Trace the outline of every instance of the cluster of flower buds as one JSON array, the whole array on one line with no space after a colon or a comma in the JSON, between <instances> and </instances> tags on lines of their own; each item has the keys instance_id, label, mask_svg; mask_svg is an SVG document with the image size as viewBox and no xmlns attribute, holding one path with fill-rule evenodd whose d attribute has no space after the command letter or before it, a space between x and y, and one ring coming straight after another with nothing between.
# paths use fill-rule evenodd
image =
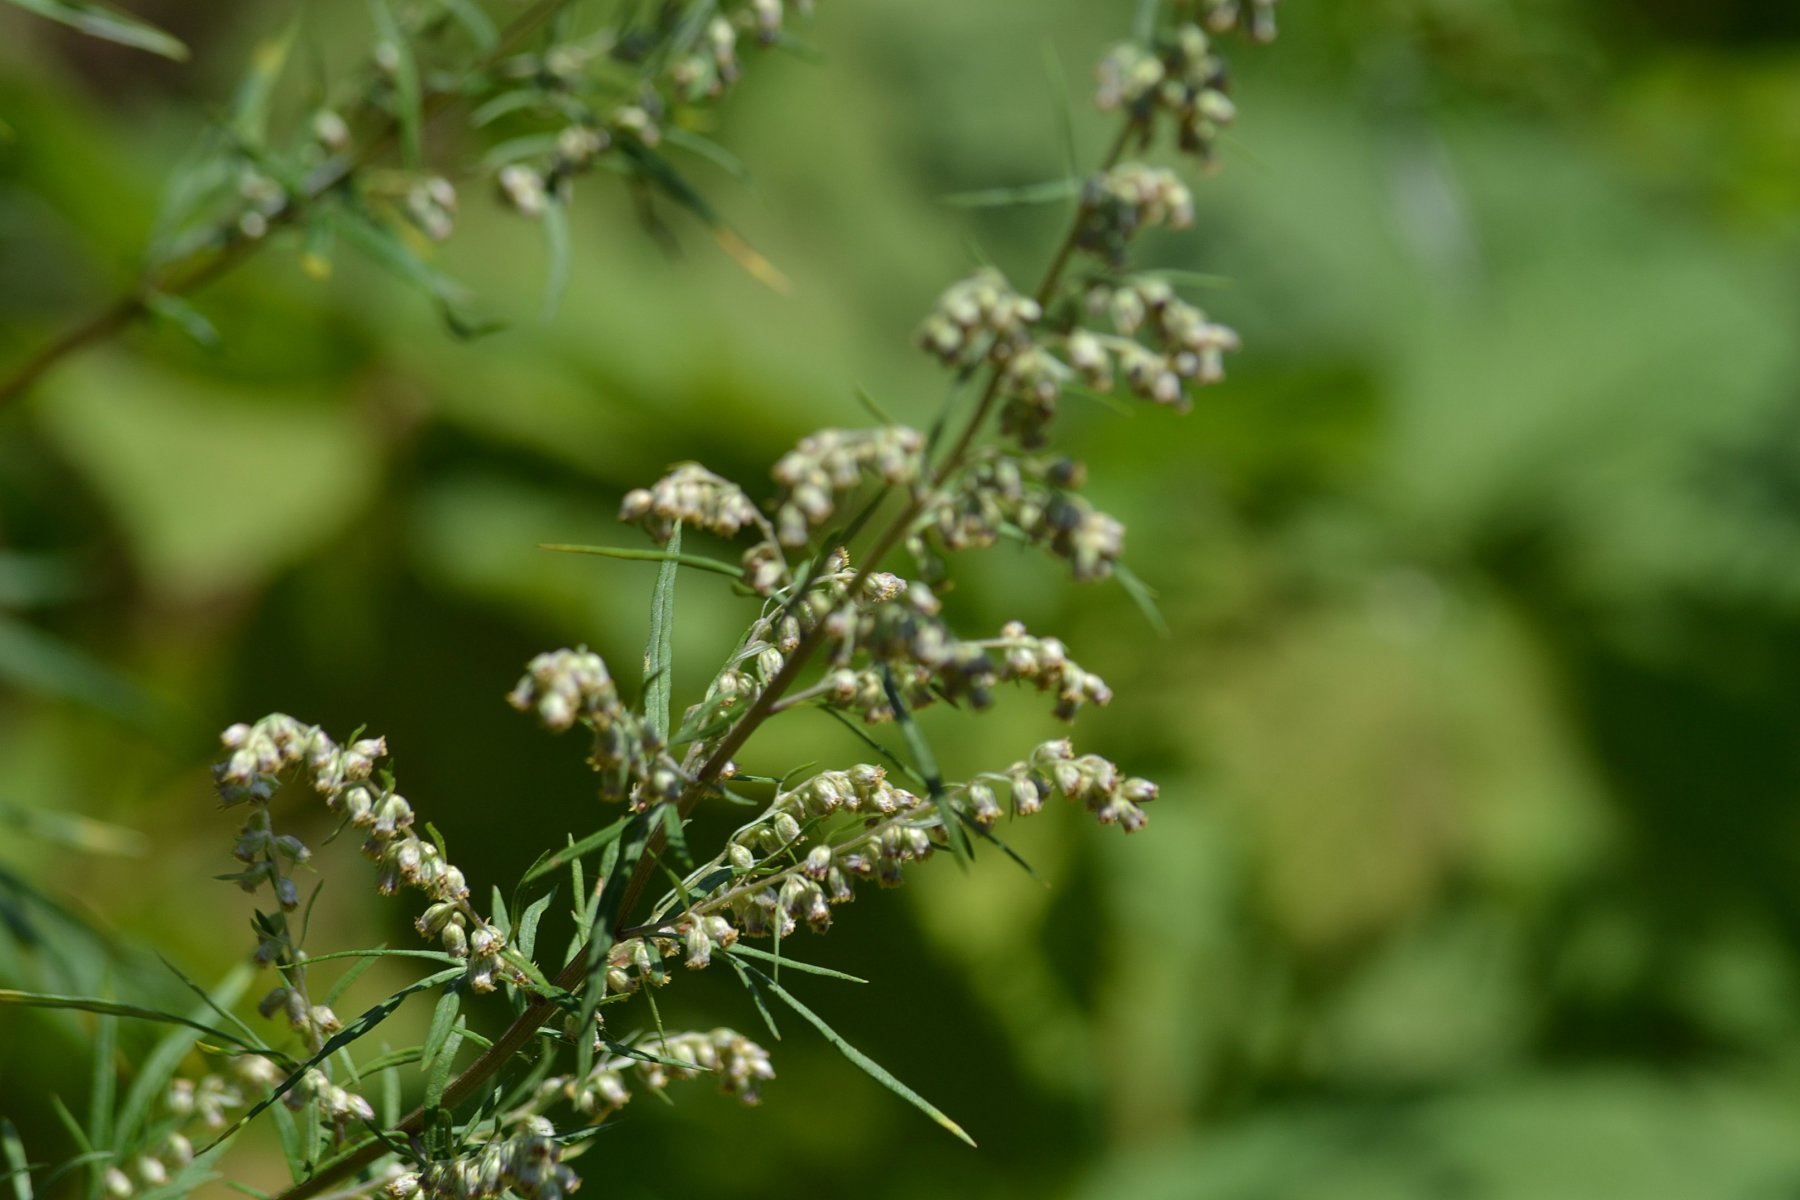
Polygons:
<instances>
[{"instance_id":1,"label":"cluster of flower buds","mask_svg":"<svg viewBox=\"0 0 1800 1200\"><path fill-rule=\"evenodd\" d=\"M1174 0L1177 8L1193 5L1199 9L1201 20L1213 33L1224 33L1236 28L1243 22L1244 10L1248 8L1248 31L1254 41L1267 42L1273 40L1277 32L1275 14L1277 0L1250 0L1247 5L1241 0Z\"/></svg>"},{"instance_id":2,"label":"cluster of flower buds","mask_svg":"<svg viewBox=\"0 0 1800 1200\"><path fill-rule=\"evenodd\" d=\"M612 802L625 801L639 811L657 802L678 798L685 785L685 775L666 750L666 737L624 706L602 657L584 647L547 652L534 657L506 699L521 712L534 712L545 727L556 732L567 730L579 719L593 730L593 748L588 761L601 776L601 796Z\"/></svg>"},{"instance_id":3,"label":"cluster of flower buds","mask_svg":"<svg viewBox=\"0 0 1800 1200\"><path fill-rule=\"evenodd\" d=\"M741 529L760 522L760 514L741 488L694 462L678 464L649 488L632 489L623 499L619 516L621 521L641 526L650 537L660 544L670 541L677 523L706 530L724 538L733 538Z\"/></svg>"},{"instance_id":4,"label":"cluster of flower buds","mask_svg":"<svg viewBox=\"0 0 1800 1200\"><path fill-rule=\"evenodd\" d=\"M1080 802L1104 824L1118 824L1128 833L1142 828L1148 819L1140 806L1156 798L1158 787L1147 779L1124 777L1113 762L1094 754L1076 756L1067 738L1038 745L1025 763L1015 765L1007 774L1012 785L1014 812L1026 814L1035 811L1052 792Z\"/></svg>"},{"instance_id":5,"label":"cluster of flower buds","mask_svg":"<svg viewBox=\"0 0 1800 1200\"><path fill-rule=\"evenodd\" d=\"M640 1048L655 1059L639 1060L636 1065L646 1087L659 1092L672 1080L690 1080L705 1074L716 1075L722 1092L750 1105L760 1103L762 1083L775 1077L767 1052L760 1045L727 1028L717 1028L707 1032L679 1033L641 1043Z\"/></svg>"},{"instance_id":6,"label":"cluster of flower buds","mask_svg":"<svg viewBox=\"0 0 1800 1200\"><path fill-rule=\"evenodd\" d=\"M330 1036L342 1029L342 1023L330 1006L310 1004L306 993L302 987L283 984L273 989L262 998L258 1005L259 1014L268 1020L278 1013L285 1014L291 1028L301 1035L304 1042L315 1053Z\"/></svg>"},{"instance_id":7,"label":"cluster of flower buds","mask_svg":"<svg viewBox=\"0 0 1800 1200\"><path fill-rule=\"evenodd\" d=\"M1085 470L1079 462L1066 458L1028 459L997 453L977 460L939 494L937 503L923 512L908 537L908 550L929 569L942 569L926 539L934 535L949 551L993 545L1005 531L1013 531L1070 562L1076 579L1086 581L1108 577L1124 549L1124 526L1072 491L1085 481Z\"/></svg>"},{"instance_id":8,"label":"cluster of flower buds","mask_svg":"<svg viewBox=\"0 0 1800 1200\"><path fill-rule=\"evenodd\" d=\"M565 1101L590 1118L601 1119L625 1106L633 1095L625 1080L634 1071L646 1088L659 1092L669 1083L713 1075L718 1078L720 1090L748 1104L760 1103L762 1082L776 1078L767 1053L760 1045L725 1027L705 1032L684 1032L638 1042L632 1054L606 1054L584 1077L560 1076L545 1080L535 1091L530 1107L541 1109Z\"/></svg>"},{"instance_id":9,"label":"cluster of flower buds","mask_svg":"<svg viewBox=\"0 0 1800 1200\"><path fill-rule=\"evenodd\" d=\"M433 903L417 923L422 935L438 937L446 951L469 960L469 984L479 991L493 990L497 975L519 983L524 975L501 958L506 942L498 929L474 912L468 903L469 890L460 869L447 862L436 845L413 834L414 814L410 804L387 783L373 780L375 762L387 753L383 739L362 739L340 748L323 730L276 713L252 725L236 724L221 735L229 756L214 768L220 794L226 805L249 801L262 810L279 786L282 773L296 766L303 768L329 808L345 813L351 824L367 833L361 851L378 864L377 885L383 895L393 895L403 884L423 891ZM282 857L303 858L304 847L271 836L265 811L260 819L254 812L240 834L237 853L267 853L267 857L235 878L252 890L263 879L271 879L284 909L292 909L297 898L291 881L278 869ZM256 954L260 962L276 961L287 951L277 939L266 935Z\"/></svg>"},{"instance_id":10,"label":"cluster of flower buds","mask_svg":"<svg viewBox=\"0 0 1800 1200\"><path fill-rule=\"evenodd\" d=\"M1022 623L1014 621L1003 627L1001 638L990 645L1001 652L1001 680L1031 682L1039 691L1052 692L1057 696L1055 714L1060 720L1071 721L1084 705L1106 706L1112 698L1111 690L1100 676L1085 670L1068 657L1065 645L1057 638L1038 638L1030 635Z\"/></svg>"},{"instance_id":11,"label":"cluster of flower buds","mask_svg":"<svg viewBox=\"0 0 1800 1200\"><path fill-rule=\"evenodd\" d=\"M541 1116L527 1116L520 1123L522 1132L482 1144L463 1155L426 1164L421 1170L396 1176L385 1185L386 1194L394 1200L412 1200L415 1196L436 1200L484 1200L510 1194L529 1200L558 1200L579 1188L581 1180L561 1159L562 1149L551 1121Z\"/></svg>"},{"instance_id":12,"label":"cluster of flower buds","mask_svg":"<svg viewBox=\"0 0 1800 1200\"><path fill-rule=\"evenodd\" d=\"M664 960L681 954L681 944L672 938L635 936L617 940L609 951L605 979L607 994L625 994L638 990L645 985L660 987L668 983L671 977Z\"/></svg>"},{"instance_id":13,"label":"cluster of flower buds","mask_svg":"<svg viewBox=\"0 0 1800 1200\"><path fill-rule=\"evenodd\" d=\"M102 1191L113 1200L126 1200L144 1190L165 1188L172 1174L193 1162L194 1150L191 1140L180 1131L182 1126L197 1121L214 1134L229 1125L231 1111L243 1107L252 1096L259 1097L281 1082L281 1072L260 1056L243 1056L232 1060L228 1075L210 1073L197 1080L181 1076L171 1081L163 1096L161 1105L171 1119L162 1121L155 1128L167 1130L152 1143L139 1148L130 1159L108 1166L102 1174Z\"/></svg>"},{"instance_id":14,"label":"cluster of flower buds","mask_svg":"<svg viewBox=\"0 0 1800 1200\"><path fill-rule=\"evenodd\" d=\"M300 1110L312 1105L317 1107L322 1115L332 1122L350 1121L371 1122L375 1119L375 1111L367 1099L334 1083L322 1071L308 1070L283 1097L283 1101L289 1108Z\"/></svg>"},{"instance_id":15,"label":"cluster of flower buds","mask_svg":"<svg viewBox=\"0 0 1800 1200\"><path fill-rule=\"evenodd\" d=\"M878 601L833 611L826 619L826 630L839 665L846 665L852 653L862 654L875 661L901 668L903 673L924 672L947 699L966 700L977 709L988 706L996 669L981 646L959 641L940 616L941 604L925 585L914 582L901 585L897 593Z\"/></svg>"},{"instance_id":16,"label":"cluster of flower buds","mask_svg":"<svg viewBox=\"0 0 1800 1200\"><path fill-rule=\"evenodd\" d=\"M1179 230L1193 225L1194 203L1191 191L1172 171L1128 162L1094 177L1083 190L1075 240L1081 249L1100 256L1117 269L1124 265L1126 248L1131 239L1145 229L1160 225Z\"/></svg>"},{"instance_id":17,"label":"cluster of flower buds","mask_svg":"<svg viewBox=\"0 0 1800 1200\"><path fill-rule=\"evenodd\" d=\"M1095 338L1116 357L1118 371L1132 392L1141 398L1185 411L1189 404L1188 387L1216 384L1224 378L1223 354L1239 349L1239 336L1229 327L1210 321L1203 311L1179 298L1165 280L1141 277L1116 287L1096 284L1085 296L1086 309L1091 316L1109 320L1120 336Z\"/></svg>"},{"instance_id":18,"label":"cluster of flower buds","mask_svg":"<svg viewBox=\"0 0 1800 1200\"><path fill-rule=\"evenodd\" d=\"M732 22L723 16L715 16L706 26L694 51L676 63L670 74L678 96L690 103L722 95L741 75L741 66L736 53L737 31Z\"/></svg>"},{"instance_id":19,"label":"cluster of flower buds","mask_svg":"<svg viewBox=\"0 0 1800 1200\"><path fill-rule=\"evenodd\" d=\"M1210 36L1200 25L1191 21L1179 23L1151 49L1130 44L1117 47L1099 64L1097 104L1104 111L1124 110L1146 127L1158 111L1166 113L1175 125L1179 148L1209 162L1219 130L1233 121L1237 112L1228 95L1229 79L1225 62L1213 51Z\"/></svg>"},{"instance_id":20,"label":"cluster of flower buds","mask_svg":"<svg viewBox=\"0 0 1800 1200\"><path fill-rule=\"evenodd\" d=\"M950 286L939 298L933 310L920 327L917 337L919 344L946 365L965 370L986 362L1003 365L1033 345L1033 327L1043 318L1042 306L1034 299L1017 293L998 270L984 267L971 276Z\"/></svg>"},{"instance_id":21,"label":"cluster of flower buds","mask_svg":"<svg viewBox=\"0 0 1800 1200\"><path fill-rule=\"evenodd\" d=\"M918 431L899 425L860 430L825 429L807 437L775 463L772 476L781 487L775 523L780 544L791 547L805 546L813 530L832 517L838 497L871 478L892 485L908 484L919 477L924 438Z\"/></svg>"},{"instance_id":22,"label":"cluster of flower buds","mask_svg":"<svg viewBox=\"0 0 1800 1200\"><path fill-rule=\"evenodd\" d=\"M238 189L241 205L237 222L237 232L249 240L261 239L268 231L271 223L288 205L288 197L285 188L274 178L253 166L246 165L241 171L238 182Z\"/></svg>"},{"instance_id":23,"label":"cluster of flower buds","mask_svg":"<svg viewBox=\"0 0 1800 1200\"><path fill-rule=\"evenodd\" d=\"M457 193L450 181L440 176L430 176L414 184L407 192L404 207L407 218L432 241L443 242L452 235L457 207Z\"/></svg>"}]
</instances>

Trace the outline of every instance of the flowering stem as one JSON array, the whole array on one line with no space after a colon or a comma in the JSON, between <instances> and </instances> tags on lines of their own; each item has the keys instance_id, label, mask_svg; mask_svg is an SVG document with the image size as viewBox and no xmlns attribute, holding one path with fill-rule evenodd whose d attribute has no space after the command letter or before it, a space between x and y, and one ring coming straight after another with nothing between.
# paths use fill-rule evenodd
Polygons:
<instances>
[{"instance_id":1,"label":"flowering stem","mask_svg":"<svg viewBox=\"0 0 1800 1200\"><path fill-rule=\"evenodd\" d=\"M824 640L825 621L815 622L739 720L724 732L676 801L678 814L685 819L717 782L731 759L767 718L782 710L781 701ZM948 453L871 547L844 595L855 597L869 576L901 540L935 494L961 466L1000 398L1001 373L996 368L990 375L978 405ZM440 1104L450 1110L472 1096L531 1042L539 1029L561 1010L559 999L534 999L494 1043L446 1087ZM389 1152L385 1142L374 1140L323 1167L310 1178L279 1194L274 1200L308 1200ZM655 870L665 839L660 825L635 866L614 917L618 927L635 908ZM1055 291L1072 257L1085 207L1080 207L1036 292L1041 304ZM564 994L580 988L588 972L586 948L576 953L554 978L553 983ZM1140 124L1133 119L1122 128L1101 162L1101 172L1114 167ZM424 1124L425 1111L417 1108L400 1122L395 1133L417 1133Z\"/></svg>"},{"instance_id":2,"label":"flowering stem","mask_svg":"<svg viewBox=\"0 0 1800 1200\"><path fill-rule=\"evenodd\" d=\"M176 296L191 292L247 261L269 238L252 239L234 236L231 224L219 227L205 245L162 269L146 269L122 296L97 314L65 331L0 380L0 407L19 398L61 361L88 346L116 335L147 310L156 295ZM399 119L391 117L355 157L335 161L313 175L304 187L267 218L270 231L293 222L312 205L393 145L399 134ZM540 0L508 26L493 46L465 73L471 76L492 67L571 0ZM435 92L424 102L422 120L434 119L457 90Z\"/></svg>"}]
</instances>

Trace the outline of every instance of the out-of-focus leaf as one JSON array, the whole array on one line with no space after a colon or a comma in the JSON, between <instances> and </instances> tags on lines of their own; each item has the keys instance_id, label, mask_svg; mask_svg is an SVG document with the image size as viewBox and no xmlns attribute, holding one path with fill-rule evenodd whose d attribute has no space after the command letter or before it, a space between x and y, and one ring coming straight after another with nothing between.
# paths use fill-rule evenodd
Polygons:
<instances>
[{"instance_id":1,"label":"out-of-focus leaf","mask_svg":"<svg viewBox=\"0 0 1800 1200\"><path fill-rule=\"evenodd\" d=\"M6 0L17 6L42 17L73 27L88 35L184 62L190 54L186 45L172 35L136 17L117 12L86 0Z\"/></svg>"},{"instance_id":2,"label":"out-of-focus leaf","mask_svg":"<svg viewBox=\"0 0 1800 1200\"><path fill-rule=\"evenodd\" d=\"M168 710L139 686L110 667L62 641L0 613L0 678L18 688L80 703L132 725L151 730L167 728L172 717Z\"/></svg>"},{"instance_id":3,"label":"out-of-focus leaf","mask_svg":"<svg viewBox=\"0 0 1800 1200\"><path fill-rule=\"evenodd\" d=\"M260 42L252 49L249 67L232 102L231 125L237 136L250 146L262 146L266 139L271 100L277 83L286 65L299 28L299 18L289 20L281 32Z\"/></svg>"},{"instance_id":4,"label":"out-of-focus leaf","mask_svg":"<svg viewBox=\"0 0 1800 1200\"><path fill-rule=\"evenodd\" d=\"M547 264L543 318L547 322L554 318L568 284L571 259L570 237L566 205L554 196L546 199L539 219L544 232Z\"/></svg>"},{"instance_id":5,"label":"out-of-focus leaf","mask_svg":"<svg viewBox=\"0 0 1800 1200\"><path fill-rule=\"evenodd\" d=\"M4 1162L15 1200L34 1200L30 1172L35 1168L28 1161L16 1127L10 1119L0 1118L0 1162Z\"/></svg>"},{"instance_id":6,"label":"out-of-focus leaf","mask_svg":"<svg viewBox=\"0 0 1800 1200\"><path fill-rule=\"evenodd\" d=\"M140 858L149 848L149 839L140 831L101 821L76 813L26 807L0 802L0 828L10 828L15 835L92 854Z\"/></svg>"},{"instance_id":7,"label":"out-of-focus leaf","mask_svg":"<svg viewBox=\"0 0 1800 1200\"><path fill-rule=\"evenodd\" d=\"M168 1033L139 1065L118 1111L117 1124L117 1143L124 1150L130 1150L143 1127L153 1105L178 1070L183 1059L199 1039L200 1033L196 1028L179 1028ZM189 1020L196 1022L215 1008L228 1008L238 1000L254 978L254 967L240 963L210 992L210 1003L204 1003L189 1013Z\"/></svg>"},{"instance_id":8,"label":"out-of-focus leaf","mask_svg":"<svg viewBox=\"0 0 1800 1200\"><path fill-rule=\"evenodd\" d=\"M143 299L145 309L155 318L175 326L201 347L209 349L217 348L220 340L217 329L208 318L186 300L167 292L151 291Z\"/></svg>"},{"instance_id":9,"label":"out-of-focus leaf","mask_svg":"<svg viewBox=\"0 0 1800 1200\"><path fill-rule=\"evenodd\" d=\"M187 1026L207 1035L249 1050L259 1050L258 1044L228 1032L179 1015L145 1007L114 1002L92 997L55 995L0 988L0 1005L13 1004L29 1007L75 1010Z\"/></svg>"},{"instance_id":10,"label":"out-of-focus leaf","mask_svg":"<svg viewBox=\"0 0 1800 1200\"><path fill-rule=\"evenodd\" d=\"M391 54L391 60L387 65L393 85L394 117L399 128L403 157L409 167L418 169L422 161L422 99L420 77L411 46L387 0L369 0L379 42L376 54Z\"/></svg>"}]
</instances>

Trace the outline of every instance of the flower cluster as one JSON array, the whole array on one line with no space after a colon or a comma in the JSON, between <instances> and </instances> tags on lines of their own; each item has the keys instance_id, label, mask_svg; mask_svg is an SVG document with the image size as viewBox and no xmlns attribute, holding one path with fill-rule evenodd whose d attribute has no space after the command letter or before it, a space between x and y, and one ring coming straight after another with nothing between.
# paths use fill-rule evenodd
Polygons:
<instances>
[{"instance_id":1,"label":"flower cluster","mask_svg":"<svg viewBox=\"0 0 1800 1200\"><path fill-rule=\"evenodd\" d=\"M725 865L734 876L681 912L669 914L670 927L685 938L689 967L706 967L715 948L729 946L737 936L791 935L802 922L817 933L830 927L832 907L854 900L856 879L872 879L885 888L903 883L906 865L926 859L941 847L933 835L943 820L937 803L893 783L882 766L863 764L817 773L795 787L779 791L766 812L734 833L720 857L692 873L685 884L690 890ZM1147 822L1141 806L1157 796L1155 783L1122 774L1114 763L1098 755L1076 755L1066 738L1042 743L1023 762L943 788L942 802L983 828L992 827L1009 809L1015 817L1036 814L1052 794L1081 802L1100 821L1134 832ZM1013 637L1020 677L1057 675L1055 648L1018 630ZM828 840L831 817L847 813L860 818L841 841ZM1061 676L1077 688L1090 681L1104 695L1104 684L1088 675L1076 683L1075 668L1063 667ZM667 937L652 940L674 951Z\"/></svg>"},{"instance_id":2,"label":"flower cluster","mask_svg":"<svg viewBox=\"0 0 1800 1200\"><path fill-rule=\"evenodd\" d=\"M1040 302L1017 293L998 270L984 267L971 276L950 286L940 297L916 334L919 344L946 365L966 370L987 362L1003 366L1033 345L1032 329L1044 315Z\"/></svg>"},{"instance_id":3,"label":"flower cluster","mask_svg":"<svg viewBox=\"0 0 1800 1200\"><path fill-rule=\"evenodd\" d=\"M1216 384L1224 378L1223 354L1240 348L1239 336L1230 328L1211 321L1203 311L1179 298L1165 280L1139 277L1116 287L1098 284L1089 289L1084 302L1090 317L1109 320L1119 336L1095 337L1098 345L1112 352L1119 372L1132 392L1142 399L1184 410L1189 406L1188 387Z\"/></svg>"},{"instance_id":4,"label":"flower cluster","mask_svg":"<svg viewBox=\"0 0 1800 1200\"><path fill-rule=\"evenodd\" d=\"M398 1175L385 1186L386 1194L396 1200L424 1197L434 1200L485 1200L511 1193L528 1200L557 1200L580 1187L580 1178L562 1162L562 1148L552 1122L540 1116L524 1117L518 1134L482 1143L463 1155L426 1164L421 1170Z\"/></svg>"},{"instance_id":5,"label":"flower cluster","mask_svg":"<svg viewBox=\"0 0 1800 1200\"><path fill-rule=\"evenodd\" d=\"M1182 22L1152 48L1129 44L1118 46L1100 63L1096 101L1102 111L1126 110L1139 125L1147 129L1159 113L1165 114L1175 127L1178 147L1210 163L1219 131L1235 119L1236 109L1229 96L1229 76L1224 61L1213 51L1211 38L1199 23Z\"/></svg>"},{"instance_id":6,"label":"flower cluster","mask_svg":"<svg viewBox=\"0 0 1800 1200\"><path fill-rule=\"evenodd\" d=\"M103 1191L114 1200L125 1200L143 1190L162 1188L170 1182L171 1173L186 1167L194 1160L194 1144L181 1130L196 1121L214 1135L229 1125L231 1113L272 1090L283 1078L275 1066L260 1056L246 1055L232 1058L225 1073L209 1073L197 1079L178 1077L170 1081L160 1100L166 1118L153 1125L151 1143L134 1148L128 1160L117 1161L102 1172ZM289 1099L295 1108L306 1102L302 1099Z\"/></svg>"},{"instance_id":7,"label":"flower cluster","mask_svg":"<svg viewBox=\"0 0 1800 1200\"><path fill-rule=\"evenodd\" d=\"M374 779L375 763L387 753L383 739L361 739L341 748L323 730L276 713L251 725L237 724L224 731L221 741L230 754L214 770L220 793L226 805L249 802L255 806L239 838L236 852L267 855L234 878L249 891L268 879L285 911L294 908L298 892L281 870L281 860L304 861L303 846L271 836L266 806L287 771L300 767L331 810L342 812L353 826L367 833L361 850L378 864L378 890L390 896L403 884L423 891L432 902L417 923L422 935L437 937L446 951L468 961L468 983L480 992L494 989L497 975L519 983L524 976L502 957L505 937L470 906L463 872L445 859L437 845L413 834L414 810L387 780ZM272 1002L269 1011L285 1010L298 1030L318 1032L312 1007L289 993ZM292 950L267 937L258 952L259 961L277 961Z\"/></svg>"},{"instance_id":8,"label":"flower cluster","mask_svg":"<svg viewBox=\"0 0 1800 1200\"><path fill-rule=\"evenodd\" d=\"M619 515L622 522L640 525L652 539L661 544L670 541L677 524L700 528L730 539L745 527L762 523L761 515L740 487L695 463L681 463L648 488L633 489L624 496Z\"/></svg>"},{"instance_id":9,"label":"flower cluster","mask_svg":"<svg viewBox=\"0 0 1800 1200\"><path fill-rule=\"evenodd\" d=\"M776 45L782 36L787 6L780 0L751 0L724 6L683 41L687 22L668 22L666 49L674 51L665 68L647 73L641 67L657 57L658 49L640 37L609 30L582 41L563 41L542 52L519 54L500 65L501 90L477 111L477 123L507 119L528 112L566 123L551 137L548 153L537 149L545 134L524 134L509 142L529 152L502 167L497 177L503 198L522 215L539 216L546 201L564 199L572 177L591 168L603 153L621 147L630 160L663 143L665 126L681 118L684 108L717 101L741 78L743 66L738 47L745 34L758 46ZM640 68L629 83L622 85L617 71L623 65ZM803 0L797 7L808 12L811 6Z\"/></svg>"},{"instance_id":10,"label":"flower cluster","mask_svg":"<svg viewBox=\"0 0 1800 1200\"><path fill-rule=\"evenodd\" d=\"M720 1090L751 1106L761 1101L761 1084L776 1077L766 1049L728 1027L704 1032L683 1032L642 1040L629 1047L627 1053L607 1054L586 1075L551 1077L538 1086L532 1105L540 1109L565 1100L584 1114L598 1120L625 1106L633 1096L625 1080L633 1073L647 1089L660 1093L671 1081L687 1081L706 1075L716 1075Z\"/></svg>"},{"instance_id":11,"label":"flower cluster","mask_svg":"<svg viewBox=\"0 0 1800 1200\"><path fill-rule=\"evenodd\" d=\"M856 488L867 478L891 485L910 484L920 473L924 437L915 430L899 425L863 430L824 429L807 437L775 463L771 474L782 490L777 502L775 525L780 544L790 547L805 546L813 530L832 517L838 497Z\"/></svg>"},{"instance_id":12,"label":"flower cluster","mask_svg":"<svg viewBox=\"0 0 1800 1200\"><path fill-rule=\"evenodd\" d=\"M521 712L534 712L545 727L561 733L579 720L593 731L593 748L588 761L601 776L601 793L608 801L626 801L637 811L658 801L678 798L685 785L685 775L666 750L666 737L624 706L602 657L582 647L539 654L527 666L526 671L506 699Z\"/></svg>"},{"instance_id":13,"label":"flower cluster","mask_svg":"<svg viewBox=\"0 0 1800 1200\"><path fill-rule=\"evenodd\" d=\"M908 537L907 548L930 574L940 573L944 566L932 551L928 539L934 537L948 550L987 547L1010 533L1069 561L1077 581L1107 578L1123 552L1125 528L1117 519L1096 510L1073 490L1086 480L1082 464L1067 458L1029 459L997 452L981 457L945 485L916 521Z\"/></svg>"},{"instance_id":14,"label":"flower cluster","mask_svg":"<svg viewBox=\"0 0 1800 1200\"><path fill-rule=\"evenodd\" d=\"M1124 266L1126 246L1142 230L1160 225L1179 230L1193 225L1194 203L1191 191L1172 171L1128 162L1094 177L1083 190L1075 237L1080 249L1100 256L1115 268Z\"/></svg>"}]
</instances>

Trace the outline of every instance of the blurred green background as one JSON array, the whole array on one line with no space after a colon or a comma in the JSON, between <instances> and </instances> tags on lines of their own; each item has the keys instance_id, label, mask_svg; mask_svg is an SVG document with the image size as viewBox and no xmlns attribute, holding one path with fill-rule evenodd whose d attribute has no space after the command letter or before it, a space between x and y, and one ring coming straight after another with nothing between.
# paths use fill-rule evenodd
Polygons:
<instances>
[{"instance_id":1,"label":"blurred green background","mask_svg":"<svg viewBox=\"0 0 1800 1200\"><path fill-rule=\"evenodd\" d=\"M876 982L795 986L840 1031L968 1125L980 1153L946 1138L801 1029L771 1048L780 1078L752 1111L691 1085L672 1109L640 1101L580 1165L595 1194L1183 1199L1800 1197L1800 8L1742 0L1339 0L1286 6L1273 48L1232 47L1241 113L1218 175L1197 182L1198 228L1144 245L1140 258L1226 278L1198 298L1247 343L1191 417L1068 404L1058 437L1091 463L1091 496L1131 526L1129 559L1158 591L1173 634L1158 638L1115 584L1075 589L1052 564L1002 550L958 562L957 617L978 630L1014 616L1060 634L1119 694L1076 738L1164 785L1148 831L1128 840L1057 809L1014 831L1050 889L996 859L967 876L944 862L843 912L831 937L796 950ZM1085 103L1090 63L1129 27L1133 5L1082 0L826 0L808 34L824 61L758 57L715 133L755 174L695 173L718 208L795 283L774 296L676 215L677 254L646 238L613 180L578 184L572 286L558 316L539 320L545 262L537 229L471 192L443 261L508 328L457 343L420 297L348 255L319 283L281 246L193 299L223 336L216 352L148 327L66 363L0 422L0 986L180 998L147 942L202 980L219 977L248 947L248 898L222 882L233 828L205 782L217 729L271 710L388 735L403 786L473 879L509 884L545 843L599 824L577 739L549 739L500 701L531 653L587 641L629 675L644 643L652 568L542 553L538 542L637 542L612 522L619 495L686 457L753 484L807 430L862 421L857 384L906 421L928 422L946 384L908 337L940 289L983 255L1034 280L1067 212L948 207L946 194L1053 179L1061 170L1052 58L1077 94L1076 135L1091 162L1107 134ZM126 281L166 179L289 6L164 3L138 5L196 47L184 68L6 16L0 25L0 361L10 364ZM0 1104L40 1159L69 1152L45 1096L83 1102L88 1028L74 1015L0 1012ZM413 944L409 904L380 901L348 845L324 859L316 945ZM1035 697L1014 697L985 719L930 723L950 775L1005 764L1051 730ZM748 612L709 576L679 592L678 687L690 702ZM748 766L855 757L830 722L798 714L753 745ZM700 976L660 996L669 1021L760 1025L734 984ZM133 857L65 847L45 814L82 814L142 831ZM363 5L309 4L309 54L368 38ZM243 1176L273 1187L280 1163L245 1145ZM323 813L290 813L316 844Z\"/></svg>"}]
</instances>

